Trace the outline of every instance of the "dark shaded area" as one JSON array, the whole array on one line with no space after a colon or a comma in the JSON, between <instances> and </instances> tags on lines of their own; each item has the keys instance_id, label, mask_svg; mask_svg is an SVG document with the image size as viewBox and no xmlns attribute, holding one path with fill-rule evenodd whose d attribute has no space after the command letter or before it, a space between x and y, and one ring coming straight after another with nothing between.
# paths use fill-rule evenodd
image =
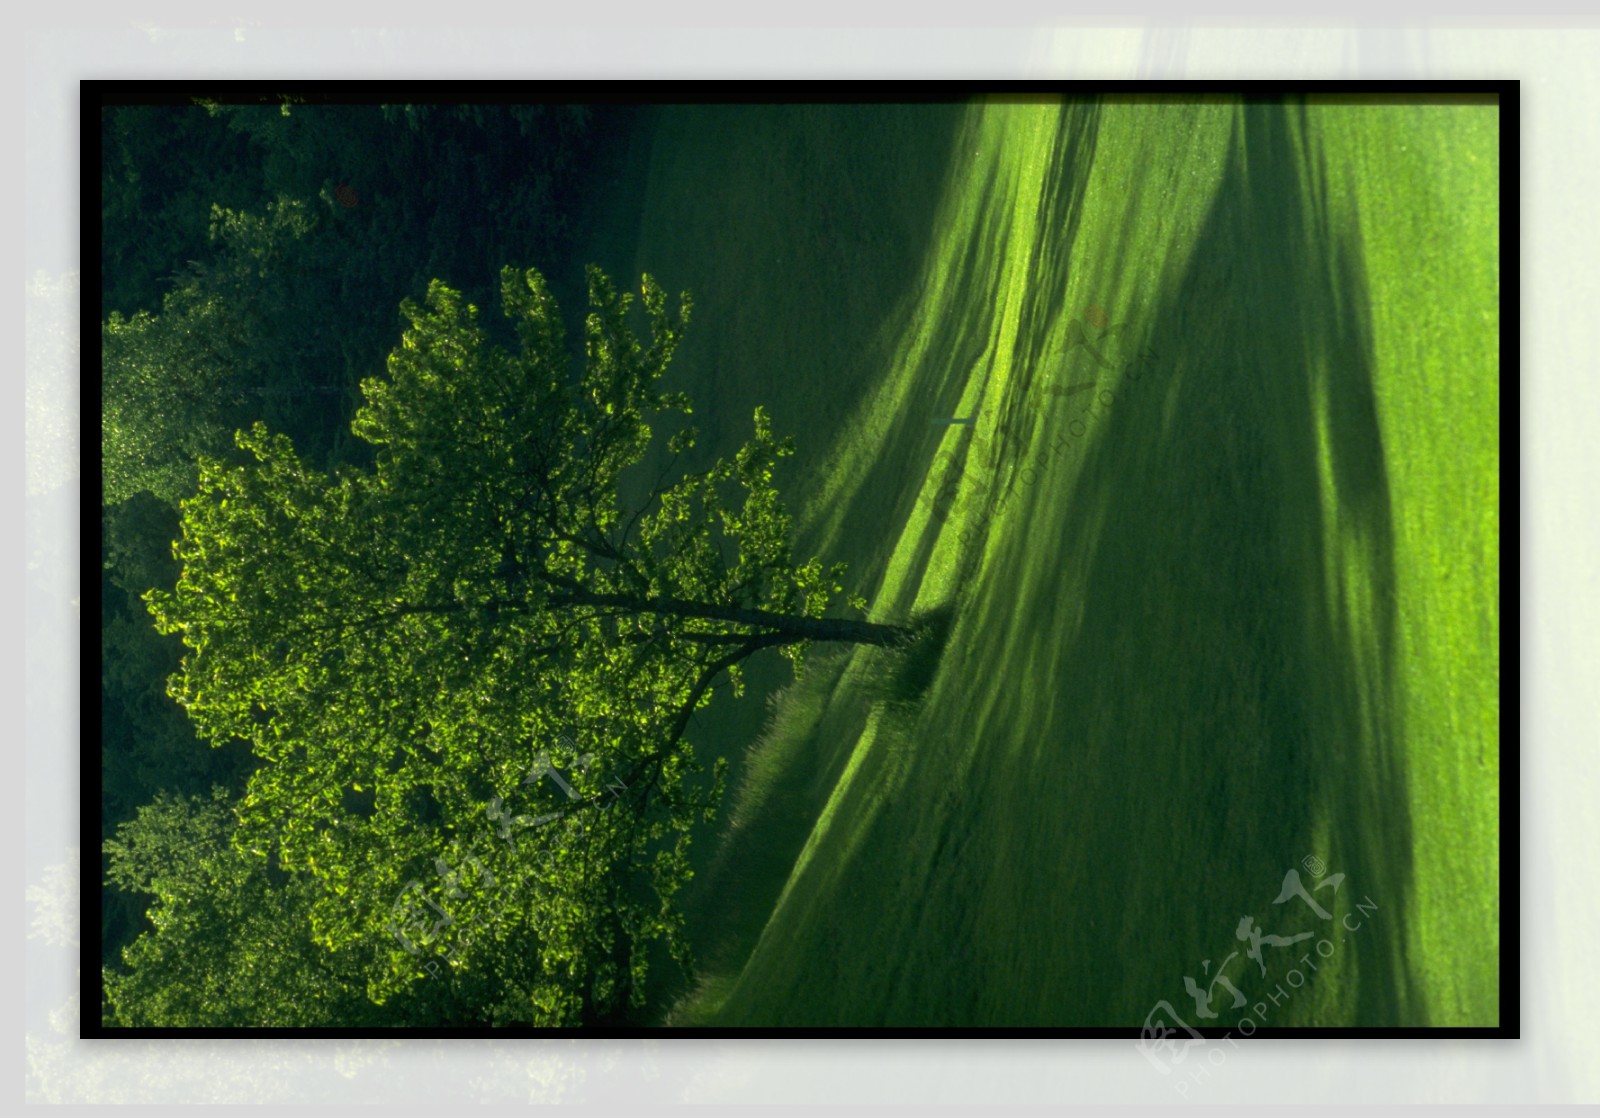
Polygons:
<instances>
[{"instance_id":1,"label":"dark shaded area","mask_svg":"<svg viewBox=\"0 0 1600 1119\"><path fill-rule=\"evenodd\" d=\"M895 656L879 663L886 664L886 669L870 690L883 699L903 703L914 703L922 698L932 683L950 636L955 614L953 607L940 607L913 618L911 624L917 632L917 639Z\"/></svg>"},{"instance_id":2,"label":"dark shaded area","mask_svg":"<svg viewBox=\"0 0 1600 1119\"><path fill-rule=\"evenodd\" d=\"M262 155L246 134L228 129L223 122L192 106L121 106L101 111L101 319L114 310L128 316L139 310L160 312L162 296L187 261L204 259L212 252L209 236L210 207L215 204L234 209L257 208L267 201L262 173Z\"/></svg>"},{"instance_id":3,"label":"dark shaded area","mask_svg":"<svg viewBox=\"0 0 1600 1119\"><path fill-rule=\"evenodd\" d=\"M801 453L782 467L779 484L805 485L805 474L827 470L820 454L832 432L847 421L881 373L886 339L895 337L918 288L961 114L960 105L751 105L656 109L660 124L652 153L652 195L638 247L637 270L653 272L670 293L688 289L695 295L694 320L673 364L684 382L700 386L694 421L702 438L686 469L696 469L750 437L754 406L765 405L777 434L795 434ZM656 463L647 459L639 473L649 476Z\"/></svg>"},{"instance_id":4,"label":"dark shaded area","mask_svg":"<svg viewBox=\"0 0 1600 1119\"><path fill-rule=\"evenodd\" d=\"M834 435L874 386L887 360L883 339L896 337L917 297L963 109L962 105L661 106L647 113L653 124L651 208L636 242L599 248L585 254L620 273L650 271L669 292L692 290L695 315L666 380L695 386L699 445L679 466L698 470L750 437L753 407L765 405L778 435L794 435L797 454L778 466L776 481L791 512L803 506L807 488L834 471L826 455ZM813 795L766 805L760 813L761 851L701 865L686 892L689 935L707 970L716 972L758 936L784 879L772 869L793 861L814 824ZM693 722L693 738L702 759L729 758L728 789L736 788L772 709L757 700L794 683L790 664L769 651L745 665L746 698L716 703ZM667 1008L687 988L668 968L652 968L652 1007ZM835 558L850 560L845 588L870 587L875 571L844 542ZM981 324L951 323L972 359L982 352ZM659 442L635 474L641 490L667 461ZM838 771L819 767L799 778L813 792L824 792ZM695 836L698 852L716 852L721 821ZM806 654L818 672L832 661L827 645ZM813 555L813 542L797 539L795 557ZM881 509L865 514L876 541ZM976 241L968 251L987 257L994 247ZM850 613L841 601L829 614Z\"/></svg>"},{"instance_id":5,"label":"dark shaded area","mask_svg":"<svg viewBox=\"0 0 1600 1119\"><path fill-rule=\"evenodd\" d=\"M401 299L421 300L430 279L444 280L477 306L492 337L511 340L499 314L498 273L507 264L581 277L581 262L566 261L593 189L590 164L630 125L634 110L619 106L300 106L286 116L276 106L226 105L208 110L134 107L104 110L103 140L112 145L101 174L105 205L103 312L161 311L163 294L188 281L223 298L247 343L230 356L237 365L248 357L248 375L234 377L241 400L221 417L228 430L258 418L289 434L314 462L361 461L364 450L347 435L360 379L382 371L387 353L399 342ZM212 203L251 215L264 215L280 198L303 202L313 228L301 237L276 226L213 236ZM571 324L582 323L582 290L562 305Z\"/></svg>"}]
</instances>

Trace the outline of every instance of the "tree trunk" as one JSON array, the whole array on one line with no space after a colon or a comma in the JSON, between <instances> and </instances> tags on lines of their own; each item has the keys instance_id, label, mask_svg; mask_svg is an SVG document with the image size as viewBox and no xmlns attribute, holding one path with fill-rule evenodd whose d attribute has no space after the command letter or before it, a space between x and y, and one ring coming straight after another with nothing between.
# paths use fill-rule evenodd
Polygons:
<instances>
[{"instance_id":1,"label":"tree trunk","mask_svg":"<svg viewBox=\"0 0 1600 1119\"><path fill-rule=\"evenodd\" d=\"M835 618L813 618L758 609L664 598L647 598L631 595L594 593L580 588L549 597L546 604L557 607L619 607L640 614L655 614L708 621L721 621L757 627L763 632L717 636L717 643L738 644L748 640L759 640L762 647L805 641L824 641L892 647L909 643L917 631L911 627ZM362 626L376 625L403 616L421 613L452 614L474 609L518 611L528 609L528 603L517 599L496 599L473 607L462 603L406 605L364 620ZM337 621L326 625L305 627L301 632L348 629L351 622Z\"/></svg>"},{"instance_id":2,"label":"tree trunk","mask_svg":"<svg viewBox=\"0 0 1600 1119\"><path fill-rule=\"evenodd\" d=\"M759 627L796 640L831 641L888 646L903 644L911 638L913 630L908 627L845 619L802 617L757 609L663 598L650 599L630 595L600 594L579 590L564 596L552 596L551 603L561 605L620 607L640 612L695 619L731 622Z\"/></svg>"}]
</instances>

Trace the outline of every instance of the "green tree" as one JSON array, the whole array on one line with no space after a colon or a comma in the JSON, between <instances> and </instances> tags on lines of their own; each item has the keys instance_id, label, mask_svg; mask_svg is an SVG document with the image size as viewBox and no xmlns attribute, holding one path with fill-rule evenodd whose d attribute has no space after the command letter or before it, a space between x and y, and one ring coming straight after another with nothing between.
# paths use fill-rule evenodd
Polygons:
<instances>
[{"instance_id":1,"label":"green tree","mask_svg":"<svg viewBox=\"0 0 1600 1119\"><path fill-rule=\"evenodd\" d=\"M482 965L465 981L425 983L380 1007L368 999L365 980L374 967L374 945L355 945L333 953L314 939L309 909L318 887L311 875L287 873L276 861L234 844L237 805L220 785L204 796L159 793L103 845L108 900L144 904L143 931L102 968L102 1019L105 1025L130 1028L381 1027L509 1024L494 1008L498 992L531 976L535 962L512 955L481 954Z\"/></svg>"},{"instance_id":2,"label":"green tree","mask_svg":"<svg viewBox=\"0 0 1600 1119\"><path fill-rule=\"evenodd\" d=\"M124 966L102 969L104 1024L128 1027L296 1027L337 1024L364 1016L366 1001L361 990L361 970L349 954L339 959L313 942L307 917L309 883L295 880L272 882L264 862L237 851L230 842L234 826L226 791L219 787L208 798L160 795L105 843L108 885L153 899L147 915L151 926L121 953Z\"/></svg>"},{"instance_id":3,"label":"green tree","mask_svg":"<svg viewBox=\"0 0 1600 1119\"><path fill-rule=\"evenodd\" d=\"M645 455L660 416L691 412L687 397L657 387L688 321L687 292L675 317L649 275L641 291L652 338L643 345L626 321L632 299L591 268L582 371L571 371L557 306L538 272L501 271L501 301L517 340L516 352L488 343L474 307L436 280L422 305L402 303L408 327L384 377L367 380L352 430L377 448L374 468L317 472L261 423L238 435L247 465L201 460L198 495L183 501L177 588L145 596L162 632L180 633L189 651L170 689L214 746L244 738L263 759L240 806L239 845L258 854L276 845L285 868L306 871L321 889L310 905L316 938L328 948L382 943L386 962L369 977L369 995L379 1004L430 974L500 976L497 1019L570 1026L642 1001L650 945L661 941L682 967L694 966L674 898L687 878L691 825L714 817L726 760L705 775L685 731L721 679L739 695L741 662L774 647L797 663L812 640L901 645L912 629L824 615L844 567L792 561L789 520L771 480L778 458L794 453L757 408L754 435L733 458L671 481L667 477L696 434L685 425L667 443L672 463L625 513L618 480Z\"/></svg>"},{"instance_id":4,"label":"green tree","mask_svg":"<svg viewBox=\"0 0 1600 1119\"><path fill-rule=\"evenodd\" d=\"M197 484L196 457L204 451L215 453L227 447L229 432L225 419L238 398L230 356L243 344L236 319L227 313L220 300L190 287L168 295L162 316L140 310L129 319L114 311L103 326L103 500L113 505L145 490L174 505Z\"/></svg>"},{"instance_id":5,"label":"green tree","mask_svg":"<svg viewBox=\"0 0 1600 1119\"><path fill-rule=\"evenodd\" d=\"M109 106L101 112L101 296L104 315L114 310L130 317L140 310L158 312L175 265L207 257L212 205L239 208L255 207L272 196L262 189L262 157L247 138L200 107L168 106Z\"/></svg>"},{"instance_id":6,"label":"green tree","mask_svg":"<svg viewBox=\"0 0 1600 1119\"><path fill-rule=\"evenodd\" d=\"M308 258L303 246L318 223L304 204L281 196L259 216L213 206L210 236L219 251L204 261L192 261L178 274L179 284L164 297L160 315L141 310L128 318L113 310L103 325L104 418L102 428L104 503L111 506L147 491L173 506L196 488L198 456L230 451L233 431L249 416L289 416L288 403L317 393L342 392L344 379L311 372L317 363L302 326L311 315L304 294L297 300L287 295ZM298 406L302 410L325 411L325 397Z\"/></svg>"}]
</instances>

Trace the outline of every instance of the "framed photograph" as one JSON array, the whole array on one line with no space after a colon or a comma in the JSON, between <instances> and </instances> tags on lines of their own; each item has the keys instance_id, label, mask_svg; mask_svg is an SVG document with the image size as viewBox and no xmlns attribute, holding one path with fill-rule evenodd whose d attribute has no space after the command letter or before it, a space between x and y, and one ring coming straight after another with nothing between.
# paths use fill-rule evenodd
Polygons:
<instances>
[{"instance_id":1,"label":"framed photograph","mask_svg":"<svg viewBox=\"0 0 1600 1119\"><path fill-rule=\"evenodd\" d=\"M1517 366L1516 272L1518 83L1097 83L1032 87L803 85L85 83L82 98L85 244L100 253L83 352L100 426L100 718L83 752L84 851L100 850L100 880L84 879L83 1036L1021 1036L1123 1039L1175 1086L1250 1037L1517 1037L1517 731L1501 691L1501 407Z\"/></svg>"}]
</instances>

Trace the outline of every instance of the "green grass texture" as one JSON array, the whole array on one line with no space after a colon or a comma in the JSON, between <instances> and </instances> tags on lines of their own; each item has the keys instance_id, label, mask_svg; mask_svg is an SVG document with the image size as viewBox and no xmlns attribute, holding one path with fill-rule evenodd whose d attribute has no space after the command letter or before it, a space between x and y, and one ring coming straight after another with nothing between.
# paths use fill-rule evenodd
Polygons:
<instances>
[{"instance_id":1,"label":"green grass texture","mask_svg":"<svg viewBox=\"0 0 1600 1119\"><path fill-rule=\"evenodd\" d=\"M797 680L777 657L748 671L752 697L717 704L694 723L697 747L734 762L726 814L701 843L686 905L700 973L663 994L666 1026L1132 1027L1164 1001L1191 1026L1494 1026L1499 1018L1498 126L1494 107L1317 102L1272 105L1216 99L988 100L957 106L703 107L659 113L633 269L696 293L695 321L670 376L693 396L706 456L748 436L757 403L800 448L778 480L795 514L800 555L846 560L877 621L926 622L929 636L910 653L818 647ZM1210 995L1205 1019L1189 986Z\"/></svg>"}]
</instances>

